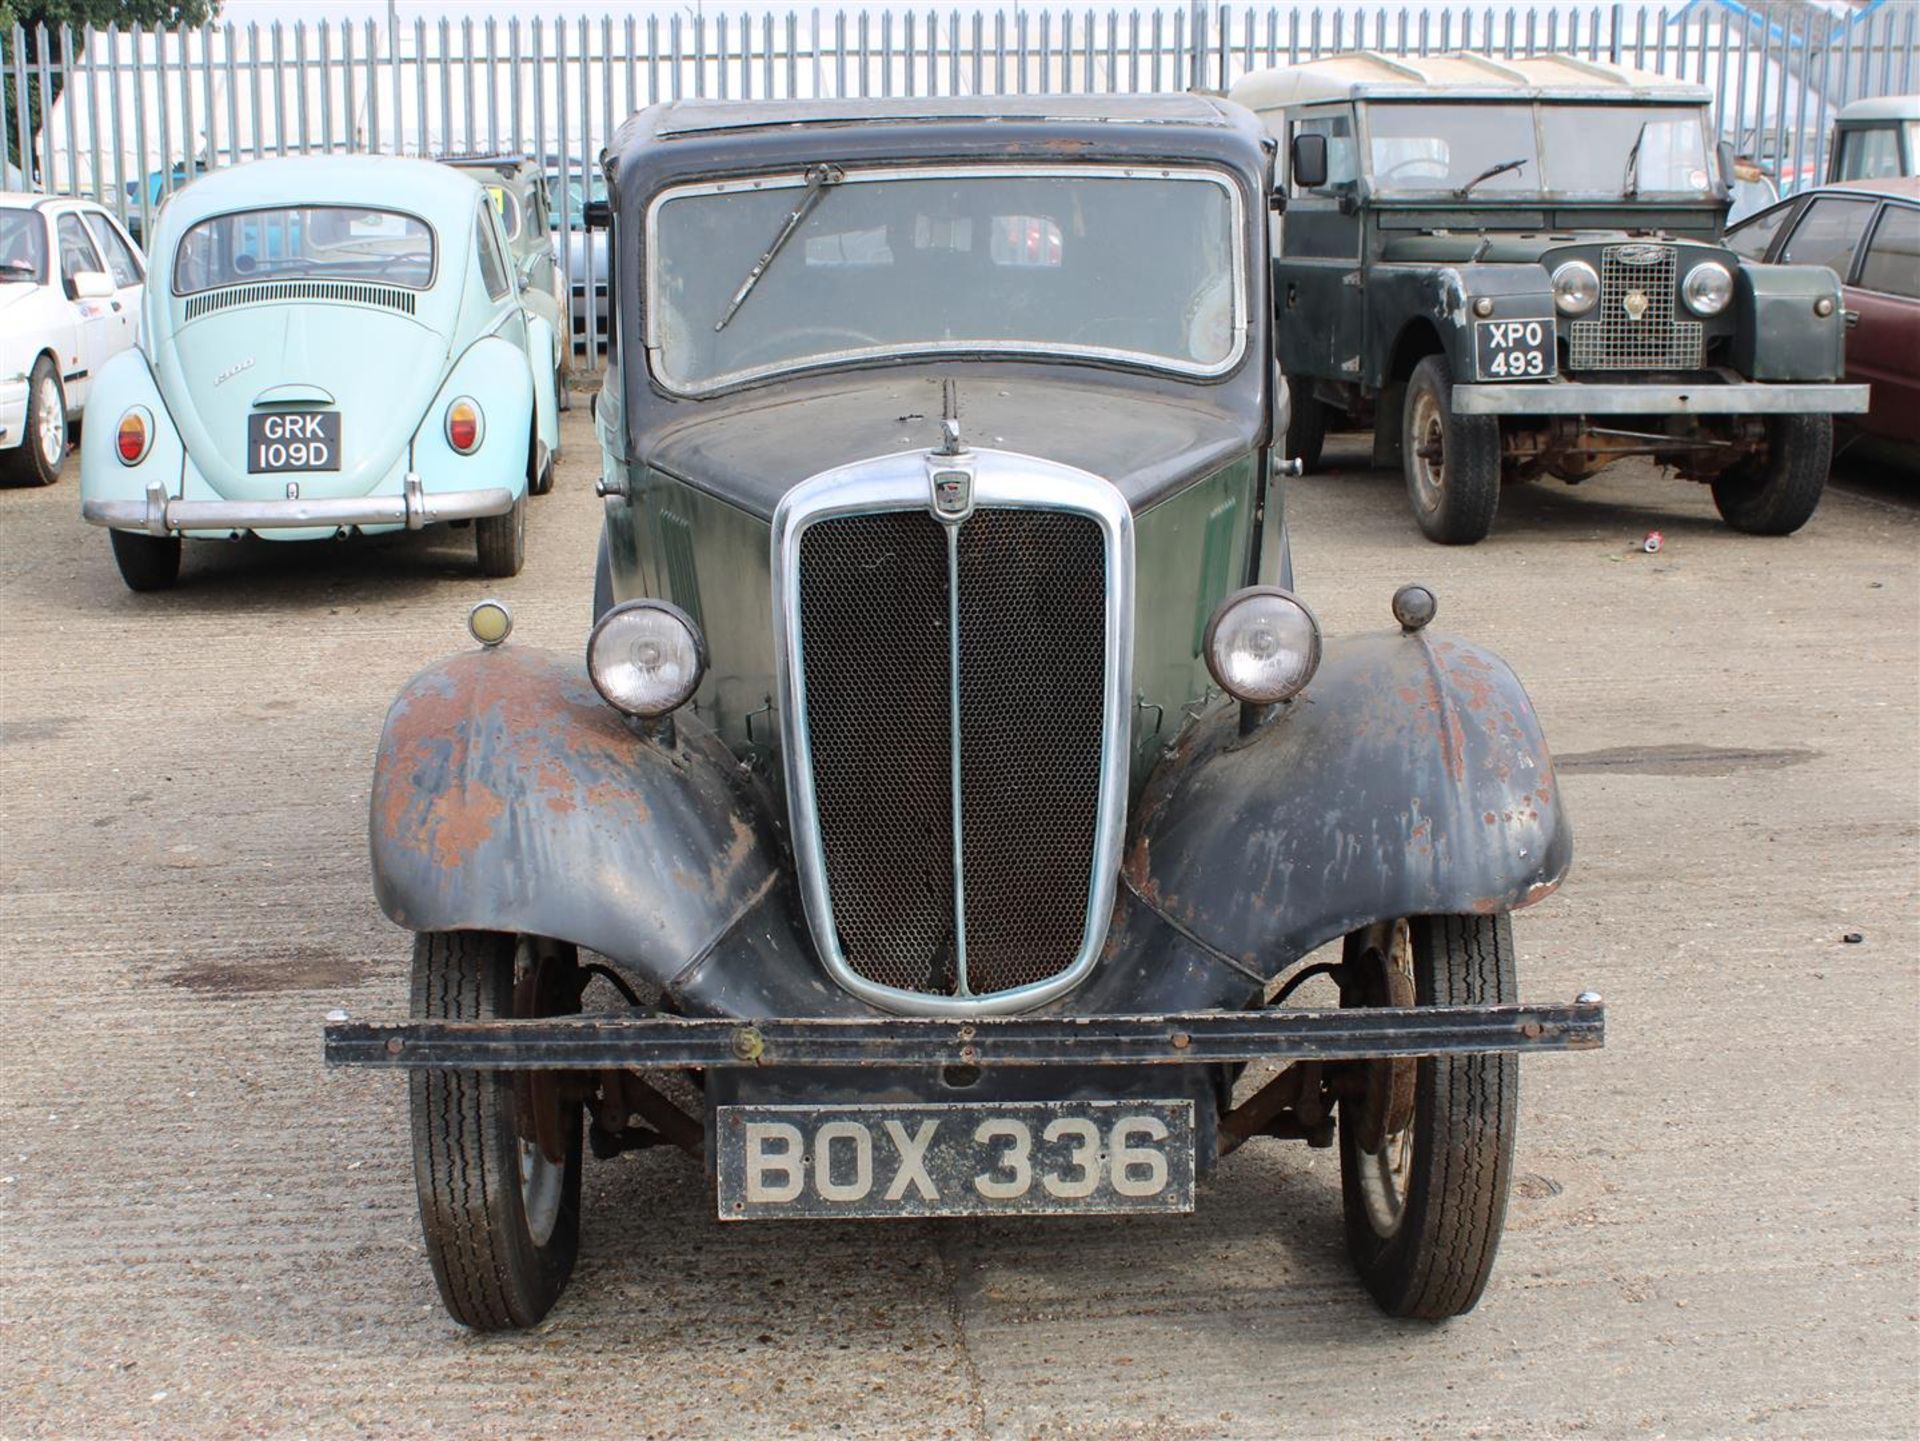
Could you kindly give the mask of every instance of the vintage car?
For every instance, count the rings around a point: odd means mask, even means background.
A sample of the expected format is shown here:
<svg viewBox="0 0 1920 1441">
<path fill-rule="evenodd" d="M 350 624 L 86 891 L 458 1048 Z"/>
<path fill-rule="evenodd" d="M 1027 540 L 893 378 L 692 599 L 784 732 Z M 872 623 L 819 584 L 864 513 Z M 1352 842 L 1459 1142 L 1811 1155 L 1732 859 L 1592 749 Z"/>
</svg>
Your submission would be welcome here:
<svg viewBox="0 0 1920 1441">
<path fill-rule="evenodd" d="M 583 1110 L 596 1156 L 667 1142 L 702 1159 L 723 1220 L 1186 1211 L 1217 1160 L 1257 1136 L 1339 1145 L 1350 1254 L 1386 1311 L 1431 1319 L 1471 1308 L 1485 1285 L 1503 1218 L 1516 1114 L 1516 1052 L 1600 1045 L 1601 1003 L 1522 1004 L 1509 914 L 1552 893 L 1570 864 L 1570 830 L 1546 744 L 1521 683 L 1488 649 L 1431 631 L 1436 598 L 1417 584 L 1391 597 L 1392 629 L 1333 640 L 1294 593 L 1279 475 L 1267 255 L 1272 148 L 1244 109 L 1198 95 L 668 103 L 629 120 L 607 151 L 617 325 L 597 413 L 605 514 L 595 621 L 582 659 L 508 643 L 509 614 L 483 601 L 469 621 L 480 647 L 422 671 L 391 707 L 372 782 L 371 863 L 381 907 L 416 936 L 410 1021 L 332 1020 L 332 1062 L 411 1069 L 415 1171 L 427 1249 L 448 1311 L 478 1329 L 536 1323 L 566 1283 L 579 1241 Z M 1302 988 L 1332 976 L 1339 1005 L 1300 1005 Z"/>
<path fill-rule="evenodd" d="M 561 410 L 569 409 L 567 380 L 572 368 L 572 348 L 567 339 L 569 333 L 567 285 L 558 260 L 554 235 L 547 223 L 550 210 L 546 172 L 530 158 L 517 155 L 442 155 L 442 162 L 472 177 L 484 188 L 499 213 L 524 306 L 552 330 L 557 397 Z"/>
<path fill-rule="evenodd" d="M 1826 180 L 1829 184 L 1857 180 L 1882 181 L 1920 175 L 1920 95 L 1868 97 L 1845 105 L 1836 115 Z"/>
<path fill-rule="evenodd" d="M 1275 271 L 1279 359 L 1294 390 L 1288 451 L 1313 466 L 1327 430 L 1343 421 L 1373 424 L 1375 464 L 1402 467 L 1415 520 L 1434 541 L 1473 544 L 1491 533 L 1502 483 L 1550 475 L 1577 484 L 1622 456 L 1646 456 L 1710 487 L 1721 516 L 1737 530 L 1789 534 L 1812 517 L 1830 469 L 1833 414 L 1864 410 L 1865 387 L 1841 385 L 1843 332 L 1837 281 L 1820 268 L 1746 266 L 1720 243 L 1733 157 L 1708 147 L 1708 90 L 1644 73 L 1558 55 L 1503 61 L 1465 53 L 1402 59 L 1360 52 L 1243 77 L 1230 93 L 1257 112 L 1288 149 L 1289 195 Z"/>
<path fill-rule="evenodd" d="M 215 172 L 180 191 L 155 223 L 153 255 L 164 281 L 146 288 L 138 346 L 102 369 L 92 404 L 111 424 L 82 449 L 83 517 L 108 528 L 121 576 L 133 590 L 164 589 L 178 578 L 182 538 L 304 540 L 471 522 L 483 574 L 515 575 L 523 562 L 526 495 L 548 489 L 558 435 L 551 327 L 523 308 L 497 210 L 473 179 L 430 161 L 373 156 L 269 158 Z"/>
<path fill-rule="evenodd" d="M 1911 469 L 1920 468 L 1920 179 L 1908 178 L 1850 181 L 1803 193 L 1729 230 L 1726 245 L 1742 257 L 1757 262 L 1826 265 L 1841 279 L 1847 337 L 1846 378 L 1870 385 L 1870 403 L 1866 414 L 1848 418 L 1843 434 L 1850 440 L 1864 440 L 1890 460 Z"/>
<path fill-rule="evenodd" d="M 0 192 L 0 467 L 11 479 L 35 485 L 53 484 L 64 468 L 72 426 L 85 411 L 103 366 L 131 344 L 144 275 L 144 258 L 113 216 L 93 202 L 66 197 Z"/>
</svg>

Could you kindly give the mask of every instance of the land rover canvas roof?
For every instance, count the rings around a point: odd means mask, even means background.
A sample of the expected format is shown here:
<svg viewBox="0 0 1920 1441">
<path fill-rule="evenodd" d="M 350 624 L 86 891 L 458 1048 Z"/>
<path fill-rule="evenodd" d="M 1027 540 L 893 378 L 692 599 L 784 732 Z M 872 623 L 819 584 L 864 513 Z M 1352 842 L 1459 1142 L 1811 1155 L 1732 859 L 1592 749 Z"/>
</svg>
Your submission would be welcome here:
<svg viewBox="0 0 1920 1441">
<path fill-rule="evenodd" d="M 1608 102 L 1656 99 L 1667 102 L 1708 102 L 1710 93 L 1702 87 L 1643 70 L 1558 55 L 1510 59 L 1460 52 L 1402 58 L 1369 51 L 1355 51 L 1291 66 L 1252 73 L 1239 80 L 1229 92 L 1232 100 L 1261 113 L 1328 100 L 1425 97 L 1444 90 L 1448 99 L 1561 99 Z"/>
</svg>

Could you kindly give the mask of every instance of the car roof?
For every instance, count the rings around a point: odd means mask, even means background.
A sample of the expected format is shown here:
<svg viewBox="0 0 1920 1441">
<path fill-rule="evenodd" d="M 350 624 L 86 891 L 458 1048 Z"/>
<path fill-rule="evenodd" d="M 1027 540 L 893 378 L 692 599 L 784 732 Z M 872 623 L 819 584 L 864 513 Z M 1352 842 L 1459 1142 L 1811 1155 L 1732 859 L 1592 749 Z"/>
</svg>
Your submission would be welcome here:
<svg viewBox="0 0 1920 1441">
<path fill-rule="evenodd" d="M 1508 59 L 1460 51 L 1404 58 L 1371 51 L 1356 51 L 1300 64 L 1250 73 L 1232 86 L 1228 97 L 1259 112 L 1328 100 L 1417 97 L 1430 98 L 1443 91 L 1447 99 L 1570 99 L 1608 101 L 1658 100 L 1704 104 L 1711 97 L 1704 87 L 1633 68 L 1557 54 Z"/>
<path fill-rule="evenodd" d="M 43 193 L 0 191 L 0 208 L 19 209 L 37 209 L 53 204 L 61 204 L 99 208 L 96 203 L 84 197 L 53 195 Z"/>
<path fill-rule="evenodd" d="M 471 176 L 432 160 L 375 155 L 270 157 L 214 171 L 182 188 L 166 208 L 165 218 L 177 225 L 236 210 L 272 208 L 289 205 L 338 203 L 402 211 L 430 219 L 468 215 L 477 202 L 479 186 Z"/>
<path fill-rule="evenodd" d="M 1836 121 L 1841 123 L 1857 121 L 1897 121 L 1920 120 L 1920 95 L 1899 95 L 1867 98 L 1851 102 L 1837 112 Z"/>
<path fill-rule="evenodd" d="M 1230 123 L 1219 101 L 1209 96 L 1170 93 L 1139 95 L 1020 95 L 813 99 L 773 101 L 684 100 L 662 106 L 653 134 L 661 138 L 740 129 L 936 120 L 959 121 L 1099 122 L 1104 121 L 1219 127 Z"/>
<path fill-rule="evenodd" d="M 1836 182 L 1820 188 L 1850 192 L 1858 192 L 1885 197 L 1920 201 L 1920 176 L 1857 179 Z"/>
</svg>

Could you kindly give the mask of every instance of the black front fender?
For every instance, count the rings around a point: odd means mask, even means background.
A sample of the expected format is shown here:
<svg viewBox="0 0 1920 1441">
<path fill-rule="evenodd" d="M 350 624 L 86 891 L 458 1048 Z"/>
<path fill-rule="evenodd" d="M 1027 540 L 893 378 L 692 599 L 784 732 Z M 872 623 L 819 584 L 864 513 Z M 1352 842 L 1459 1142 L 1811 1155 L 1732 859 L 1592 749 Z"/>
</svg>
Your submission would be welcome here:
<svg viewBox="0 0 1920 1441">
<path fill-rule="evenodd" d="M 414 676 L 389 710 L 372 787 L 370 839 L 375 893 L 389 918 L 415 931 L 486 930 L 543 935 L 588 947 L 658 983 L 688 1012 L 826 1014 L 850 1009 L 802 946 L 784 856 L 768 807 L 729 751 L 691 713 L 678 716 L 672 743 L 636 734 L 595 692 L 578 662 L 512 645 L 454 656 Z"/>
<path fill-rule="evenodd" d="M 1225 959 L 1270 978 L 1318 945 L 1376 920 L 1419 914 L 1503 912 L 1532 904 L 1558 887 L 1571 861 L 1571 834 L 1537 718 L 1519 681 L 1498 657 L 1463 640 L 1424 633 L 1369 635 L 1327 644 L 1322 666 L 1306 690 L 1250 735 L 1240 735 L 1237 709 L 1228 707 L 1204 716 L 1154 772 L 1138 813 L 1124 871 L 1131 891 L 1173 925 Z"/>
</svg>

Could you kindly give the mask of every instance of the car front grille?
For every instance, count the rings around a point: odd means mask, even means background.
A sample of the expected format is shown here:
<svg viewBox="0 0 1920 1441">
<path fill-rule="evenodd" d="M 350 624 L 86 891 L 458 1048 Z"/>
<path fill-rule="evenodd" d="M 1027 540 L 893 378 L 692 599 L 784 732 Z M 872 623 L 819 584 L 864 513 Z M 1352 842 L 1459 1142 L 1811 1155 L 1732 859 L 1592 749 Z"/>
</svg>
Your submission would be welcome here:
<svg viewBox="0 0 1920 1441">
<path fill-rule="evenodd" d="M 1704 365 L 1704 327 L 1700 322 L 1677 319 L 1676 250 L 1669 245 L 1634 244 L 1606 247 L 1601 254 L 1599 303 L 1592 317 L 1571 322 L 1569 368 L 1575 372 L 1593 370 L 1692 370 Z"/>
<path fill-rule="evenodd" d="M 1092 516 L 1063 511 L 983 507 L 953 535 L 924 508 L 814 521 L 799 539 L 797 595 L 804 711 L 820 849 L 837 942 L 850 970 L 876 985 L 932 996 L 985 996 L 1040 982 L 1069 968 L 1083 945 L 1099 828 L 1106 669 L 1107 556 L 1101 526 Z"/>
</svg>

